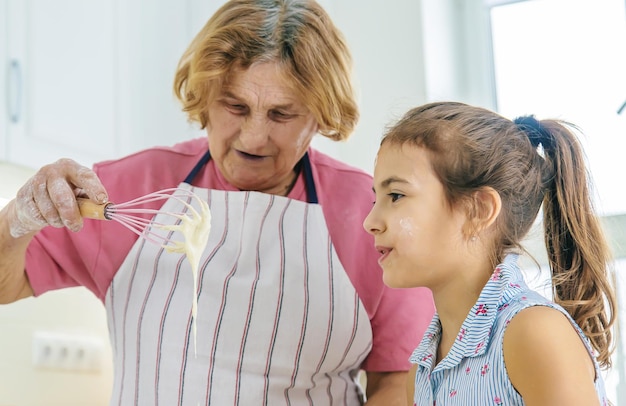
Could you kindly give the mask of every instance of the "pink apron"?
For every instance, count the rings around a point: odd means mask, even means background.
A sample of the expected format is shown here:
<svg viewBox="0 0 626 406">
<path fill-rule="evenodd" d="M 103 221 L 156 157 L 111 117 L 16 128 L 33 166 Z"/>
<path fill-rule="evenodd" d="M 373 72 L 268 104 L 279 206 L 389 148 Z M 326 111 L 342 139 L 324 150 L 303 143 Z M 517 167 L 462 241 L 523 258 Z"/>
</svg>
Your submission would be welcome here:
<svg viewBox="0 0 626 406">
<path fill-rule="evenodd" d="M 114 383 L 111 405 L 359 405 L 364 401 L 357 377 L 360 365 L 371 349 L 372 334 L 368 316 L 336 253 L 328 232 L 321 206 L 258 192 L 229 192 L 191 187 L 190 183 L 199 166 L 180 187 L 190 189 L 209 203 L 212 216 L 211 234 L 198 271 L 197 353 L 195 353 L 191 313 L 193 284 L 191 267 L 184 255 L 169 253 L 153 244 L 138 240 L 114 278 L 105 299 L 114 358 Z M 303 167 L 310 200 L 317 202 L 307 155 Z M 181 203 L 172 198 L 164 204 L 163 211 L 181 211 Z M 158 215 L 160 222 L 171 222 L 171 216 Z M 182 240 L 182 236 L 174 234 L 173 239 Z"/>
</svg>

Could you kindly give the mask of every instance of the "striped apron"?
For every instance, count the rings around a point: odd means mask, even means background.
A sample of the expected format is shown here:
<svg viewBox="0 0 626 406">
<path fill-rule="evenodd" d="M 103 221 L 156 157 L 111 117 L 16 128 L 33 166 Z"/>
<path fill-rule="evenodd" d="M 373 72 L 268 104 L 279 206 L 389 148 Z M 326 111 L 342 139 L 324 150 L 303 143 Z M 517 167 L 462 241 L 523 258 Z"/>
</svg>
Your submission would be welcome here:
<svg viewBox="0 0 626 406">
<path fill-rule="evenodd" d="M 322 209 L 318 204 L 307 155 L 301 162 L 307 185 L 308 203 L 260 192 L 231 192 L 190 187 L 193 178 L 211 157 L 207 154 L 179 187 L 190 189 L 208 202 L 213 217 L 208 243 L 199 265 L 197 292 L 197 334 L 194 339 L 191 316 L 193 288 L 191 267 L 184 254 L 173 254 L 142 239 L 137 241 L 112 281 L 105 300 L 114 359 L 114 382 L 111 405 L 358 405 L 364 403 L 357 377 L 360 365 L 371 349 L 372 334 L 368 316 L 336 253 L 327 229 Z M 165 212 L 183 210 L 182 203 L 170 198 L 161 209 Z M 156 222 L 172 223 L 171 216 L 157 214 Z M 182 240 L 182 236 L 174 235 L 171 239 Z"/>
</svg>

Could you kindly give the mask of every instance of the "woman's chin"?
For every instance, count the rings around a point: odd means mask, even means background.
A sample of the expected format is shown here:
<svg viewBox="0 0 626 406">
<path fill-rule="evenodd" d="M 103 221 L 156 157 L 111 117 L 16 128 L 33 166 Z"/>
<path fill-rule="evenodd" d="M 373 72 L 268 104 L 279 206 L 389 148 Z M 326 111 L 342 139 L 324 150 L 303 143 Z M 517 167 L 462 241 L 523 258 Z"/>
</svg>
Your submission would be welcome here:
<svg viewBox="0 0 626 406">
<path fill-rule="evenodd" d="M 229 183 L 235 187 L 240 190 L 244 190 L 263 191 L 268 187 L 268 183 L 265 177 L 261 177 L 259 172 L 244 173 L 238 172 L 240 173 L 233 173 L 227 174 L 230 176 L 225 176 Z"/>
</svg>

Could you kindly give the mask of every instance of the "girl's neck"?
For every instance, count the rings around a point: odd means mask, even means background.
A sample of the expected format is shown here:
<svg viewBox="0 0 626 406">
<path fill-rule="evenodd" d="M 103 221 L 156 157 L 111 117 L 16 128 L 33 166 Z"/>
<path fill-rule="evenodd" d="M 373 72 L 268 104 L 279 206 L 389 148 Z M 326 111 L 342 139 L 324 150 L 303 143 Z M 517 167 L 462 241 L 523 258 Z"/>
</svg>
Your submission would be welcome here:
<svg viewBox="0 0 626 406">
<path fill-rule="evenodd" d="M 471 309 L 476 303 L 482 290 L 489 279 L 493 270 L 491 265 L 474 266 L 465 266 L 461 274 L 450 283 L 438 289 L 433 289 L 433 296 L 436 308 L 442 328 L 440 341 L 437 353 L 437 362 L 443 359 L 447 354 L 453 345 Z"/>
<path fill-rule="evenodd" d="M 456 303 L 456 305 L 450 306 L 442 306 L 437 303 L 442 303 L 441 299 L 435 298 L 435 303 L 441 325 L 441 335 L 437 350 L 437 356 L 436 363 L 439 363 L 448 353 L 454 344 L 462 326 L 470 310 L 477 300 L 478 294 L 475 299 L 471 299 L 463 297 L 451 298 L 444 301 L 447 303 Z M 443 307 L 442 311 L 438 310 Z"/>
</svg>

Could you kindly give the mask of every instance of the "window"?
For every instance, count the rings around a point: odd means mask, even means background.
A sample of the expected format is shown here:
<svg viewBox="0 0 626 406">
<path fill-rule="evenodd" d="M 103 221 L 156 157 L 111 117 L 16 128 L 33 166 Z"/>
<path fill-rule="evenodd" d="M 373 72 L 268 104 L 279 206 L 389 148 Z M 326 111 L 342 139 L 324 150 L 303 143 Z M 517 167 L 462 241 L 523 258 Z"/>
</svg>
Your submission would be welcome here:
<svg viewBox="0 0 626 406">
<path fill-rule="evenodd" d="M 535 0 L 492 6 L 490 10 L 497 108 L 500 113 L 510 118 L 525 114 L 536 114 L 538 118 L 561 118 L 579 125 L 584 133 L 583 141 L 595 187 L 596 205 L 602 214 L 626 213 L 626 189 L 622 185 L 621 177 L 626 171 L 626 109 L 618 113 L 626 99 L 626 13 L 624 0 Z"/>
</svg>

